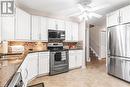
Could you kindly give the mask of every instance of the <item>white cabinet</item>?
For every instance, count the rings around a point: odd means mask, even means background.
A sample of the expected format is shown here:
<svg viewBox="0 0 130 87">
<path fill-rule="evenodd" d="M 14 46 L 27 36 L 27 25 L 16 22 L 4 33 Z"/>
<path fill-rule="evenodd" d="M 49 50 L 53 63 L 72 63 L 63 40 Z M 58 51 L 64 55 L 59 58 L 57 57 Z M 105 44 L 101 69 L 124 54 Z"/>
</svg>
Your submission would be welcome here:
<svg viewBox="0 0 130 87">
<path fill-rule="evenodd" d="M 41 34 L 40 39 L 42 40 L 46 40 L 47 42 L 48 38 L 48 32 L 47 25 L 47 21 L 46 17 L 41 17 L 41 27 L 40 31 L 41 29 L 40 33 L 41 32 L 40 36 Z"/>
<path fill-rule="evenodd" d="M 69 51 L 69 69 L 72 69 L 82 67 L 82 50 L 73 50 Z"/>
<path fill-rule="evenodd" d="M 127 6 L 118 10 L 111 13 L 107 15 L 107 27 L 108 27 L 121 24 L 128 23 L 130 22 L 130 5 L 128 6 Z"/>
<path fill-rule="evenodd" d="M 83 56 L 82 52 L 83 54 L 82 50 L 77 50 L 76 63 L 76 67 L 81 67 L 82 65 L 82 61 Z"/>
<path fill-rule="evenodd" d="M 51 18 L 47 18 L 47 29 L 56 30 L 65 30 L 65 22 L 61 20 Z"/>
<path fill-rule="evenodd" d="M 39 75 L 46 74 L 50 73 L 49 72 L 49 52 L 40 52 L 39 55 Z"/>
<path fill-rule="evenodd" d="M 107 15 L 107 27 L 114 26 L 114 25 L 118 25 L 120 20 L 119 21 L 120 15 L 119 14 L 119 10 L 115 11 Z"/>
<path fill-rule="evenodd" d="M 2 39 L 2 34 L 1 36 L 2 32 L 1 34 L 2 30 L 2 24 L 1 26 L 2 22 L 2 17 L 0 17 L 0 42 Z"/>
<path fill-rule="evenodd" d="M 61 20 L 56 20 L 56 24 L 57 28 L 56 26 L 57 30 L 65 30 L 65 22 Z"/>
<path fill-rule="evenodd" d="M 76 57 L 74 53 L 69 53 L 69 69 L 74 69 L 76 66 Z"/>
<path fill-rule="evenodd" d="M 28 81 L 32 79 L 38 75 L 38 53 L 32 53 L 28 54 L 28 61 L 29 59 L 27 68 L 28 72 L 28 79 L 27 77 Z"/>
<path fill-rule="evenodd" d="M 121 24 L 130 22 L 130 5 L 121 9 L 120 10 L 120 17 L 121 15 L 120 20 Z"/>
<path fill-rule="evenodd" d="M 21 72 L 23 83 L 24 81 L 24 87 L 26 87 L 28 80 L 29 73 L 28 68 L 27 70 L 29 60 L 28 55 L 27 56 L 23 62 L 18 70 L 18 72 Z"/>
<path fill-rule="evenodd" d="M 32 27 L 31 30 L 32 28 L 31 32 L 32 30 L 31 35 L 31 40 L 48 40 L 48 31 L 46 25 L 46 18 L 45 17 L 37 16 L 33 16 L 32 14 L 31 20 L 32 18 L 31 22 L 32 20 L 31 26 Z"/>
<path fill-rule="evenodd" d="M 27 13 L 18 8 L 16 8 L 16 24 L 15 37 L 16 40 L 30 40 L 30 15 Z"/>
<path fill-rule="evenodd" d="M 57 29 L 56 26 L 57 28 L 56 24 L 56 20 L 52 18 L 47 18 L 47 29 L 56 30 Z"/>
<path fill-rule="evenodd" d="M 1 17 L 1 30 L 2 28 L 1 33 L 2 37 L 1 35 L 2 38 L 0 39 L 5 40 L 14 40 L 14 36 L 15 26 L 15 21 L 14 16 L 9 16 L 5 17 Z"/>
<path fill-rule="evenodd" d="M 27 56 L 21 65 L 18 71 L 19 72 L 21 72 L 22 78 L 24 83 L 24 87 L 26 87 L 27 84 L 29 80 L 30 80 L 35 77 L 38 73 L 38 53 L 31 53 L 27 55 Z"/>
<path fill-rule="evenodd" d="M 73 41 L 78 41 L 78 30 L 79 28 L 78 23 L 72 22 L 65 22 L 66 28 L 65 32 L 66 30 L 66 40 Z"/>
<path fill-rule="evenodd" d="M 65 22 L 66 29 L 65 30 L 65 40 L 70 41 L 72 40 L 72 32 L 71 28 L 72 30 L 71 22 Z"/>
<path fill-rule="evenodd" d="M 40 23 L 41 25 L 40 20 L 40 16 L 31 16 L 31 40 L 39 40 L 40 38 Z"/>
<path fill-rule="evenodd" d="M 78 23 L 72 23 L 72 40 L 74 41 L 78 41 Z"/>
</svg>

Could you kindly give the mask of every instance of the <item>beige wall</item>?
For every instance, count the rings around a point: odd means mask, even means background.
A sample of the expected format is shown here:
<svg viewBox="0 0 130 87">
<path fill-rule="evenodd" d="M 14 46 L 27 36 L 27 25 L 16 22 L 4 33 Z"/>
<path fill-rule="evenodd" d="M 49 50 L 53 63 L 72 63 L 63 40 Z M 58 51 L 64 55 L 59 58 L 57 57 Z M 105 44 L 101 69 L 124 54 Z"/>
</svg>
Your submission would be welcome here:
<svg viewBox="0 0 130 87">
<path fill-rule="evenodd" d="M 90 28 L 90 33 L 89 31 L 90 35 L 90 38 L 89 36 L 90 41 L 89 45 L 90 43 L 90 48 L 92 48 L 92 49 L 96 55 L 99 59 L 101 58 L 105 58 L 105 54 L 107 54 L 105 52 L 106 46 L 105 42 L 106 44 L 106 32 L 104 31 L 106 31 L 105 27 L 100 26 L 96 26 L 92 28 Z"/>
</svg>

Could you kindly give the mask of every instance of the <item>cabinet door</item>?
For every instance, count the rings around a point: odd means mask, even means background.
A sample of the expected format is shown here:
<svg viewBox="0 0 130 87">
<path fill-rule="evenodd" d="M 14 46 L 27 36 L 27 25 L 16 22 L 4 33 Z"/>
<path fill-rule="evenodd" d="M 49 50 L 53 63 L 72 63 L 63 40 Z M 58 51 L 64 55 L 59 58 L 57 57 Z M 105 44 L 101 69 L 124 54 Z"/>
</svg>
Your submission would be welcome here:
<svg viewBox="0 0 130 87">
<path fill-rule="evenodd" d="M 2 32 L 2 17 L 0 15 L 0 42 L 2 39 L 2 34 L 1 36 Z"/>
<path fill-rule="evenodd" d="M 15 35 L 15 39 L 20 40 L 30 40 L 30 15 L 27 13 L 18 8 L 16 8 L 16 28 Z"/>
<path fill-rule="evenodd" d="M 41 40 L 48 40 L 48 34 L 47 23 L 47 19 L 45 17 L 41 17 L 41 25 L 40 26 L 41 30 L 40 28 L 41 32 Z"/>
<path fill-rule="evenodd" d="M 2 33 L 2 40 L 14 40 L 14 32 L 15 26 L 14 28 L 15 24 L 14 17 L 2 17 L 2 26 L 1 24 L 2 28 L 1 27 L 2 31 L 1 35 Z"/>
<path fill-rule="evenodd" d="M 76 67 L 76 56 L 72 54 L 70 54 L 69 57 L 69 69 L 72 69 Z"/>
<path fill-rule="evenodd" d="M 72 40 L 74 41 L 78 41 L 78 23 L 72 23 Z"/>
<path fill-rule="evenodd" d="M 82 51 L 81 50 L 77 50 L 76 59 L 76 67 L 81 67 L 82 65 Z"/>
<path fill-rule="evenodd" d="M 65 30 L 65 22 L 61 20 L 56 20 L 57 28 L 59 30 Z"/>
<path fill-rule="evenodd" d="M 113 12 L 107 15 L 107 27 L 114 26 L 114 25 L 118 25 L 119 23 L 119 16 L 120 18 L 119 14 L 119 10 L 114 12 Z"/>
<path fill-rule="evenodd" d="M 28 81 L 35 77 L 37 74 L 38 76 L 38 53 L 32 53 L 28 54 L 28 56 L 29 60 L 27 68 L 28 72 Z"/>
<path fill-rule="evenodd" d="M 48 74 L 49 72 L 49 52 L 41 52 L 43 53 L 39 53 L 39 75 L 42 74 Z"/>
<path fill-rule="evenodd" d="M 74 69 L 76 66 L 76 56 L 75 51 L 69 51 L 69 69 Z"/>
<path fill-rule="evenodd" d="M 28 77 L 29 73 L 28 69 L 27 69 L 29 61 L 29 56 L 27 54 L 27 56 L 21 65 L 18 71 L 19 72 L 21 72 L 22 78 L 25 85 L 26 85 L 28 81 Z"/>
<path fill-rule="evenodd" d="M 38 16 L 32 16 L 31 19 L 31 28 L 32 30 L 31 35 L 31 39 L 34 40 L 39 40 L 40 38 L 40 17 Z"/>
<path fill-rule="evenodd" d="M 56 20 L 51 18 L 47 18 L 47 28 L 52 30 L 56 30 L 57 29 L 56 26 Z"/>
<path fill-rule="evenodd" d="M 121 9 L 120 10 L 120 17 L 121 15 L 120 20 L 121 24 L 130 22 L 130 5 Z"/>
<path fill-rule="evenodd" d="M 65 22 L 66 29 L 65 30 L 65 40 L 71 41 L 72 39 L 72 29 L 71 22 Z"/>
</svg>

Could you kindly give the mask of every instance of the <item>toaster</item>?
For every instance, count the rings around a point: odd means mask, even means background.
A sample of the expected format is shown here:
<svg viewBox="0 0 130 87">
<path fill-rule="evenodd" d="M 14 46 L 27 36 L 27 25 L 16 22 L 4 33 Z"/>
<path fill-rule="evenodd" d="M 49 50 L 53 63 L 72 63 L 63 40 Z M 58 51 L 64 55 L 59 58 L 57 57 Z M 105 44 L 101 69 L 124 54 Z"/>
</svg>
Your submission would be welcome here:
<svg viewBox="0 0 130 87">
<path fill-rule="evenodd" d="M 25 48 L 24 50 L 24 46 L 18 45 L 16 46 L 9 46 L 9 52 L 16 53 L 20 53 L 24 52 Z"/>
</svg>

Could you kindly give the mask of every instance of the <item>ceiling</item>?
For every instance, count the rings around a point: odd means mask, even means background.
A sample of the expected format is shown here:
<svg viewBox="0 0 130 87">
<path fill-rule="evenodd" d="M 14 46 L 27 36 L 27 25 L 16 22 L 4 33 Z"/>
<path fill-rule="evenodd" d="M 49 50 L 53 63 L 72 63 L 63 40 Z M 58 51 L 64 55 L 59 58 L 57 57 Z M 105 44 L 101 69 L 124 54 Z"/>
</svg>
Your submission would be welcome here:
<svg viewBox="0 0 130 87">
<path fill-rule="evenodd" d="M 28 12 L 30 10 L 31 12 L 31 9 L 35 10 L 40 13 L 44 13 L 52 15 L 61 15 L 67 17 L 71 14 L 80 11 L 77 8 L 77 2 L 80 0 L 16 0 L 17 5 L 19 5 L 22 9 L 22 7 L 27 9 L 24 10 L 27 10 L 28 8 Z M 110 6 L 107 8 L 96 11 L 96 13 L 103 15 L 103 17 L 99 19 L 95 18 L 90 19 L 89 22 L 92 24 L 103 26 L 105 25 L 105 15 L 110 12 L 118 9 L 125 6 L 130 4 L 130 0 L 92 0 L 92 1 L 94 4 L 94 6 L 100 6 L 105 4 L 109 4 Z"/>
</svg>

